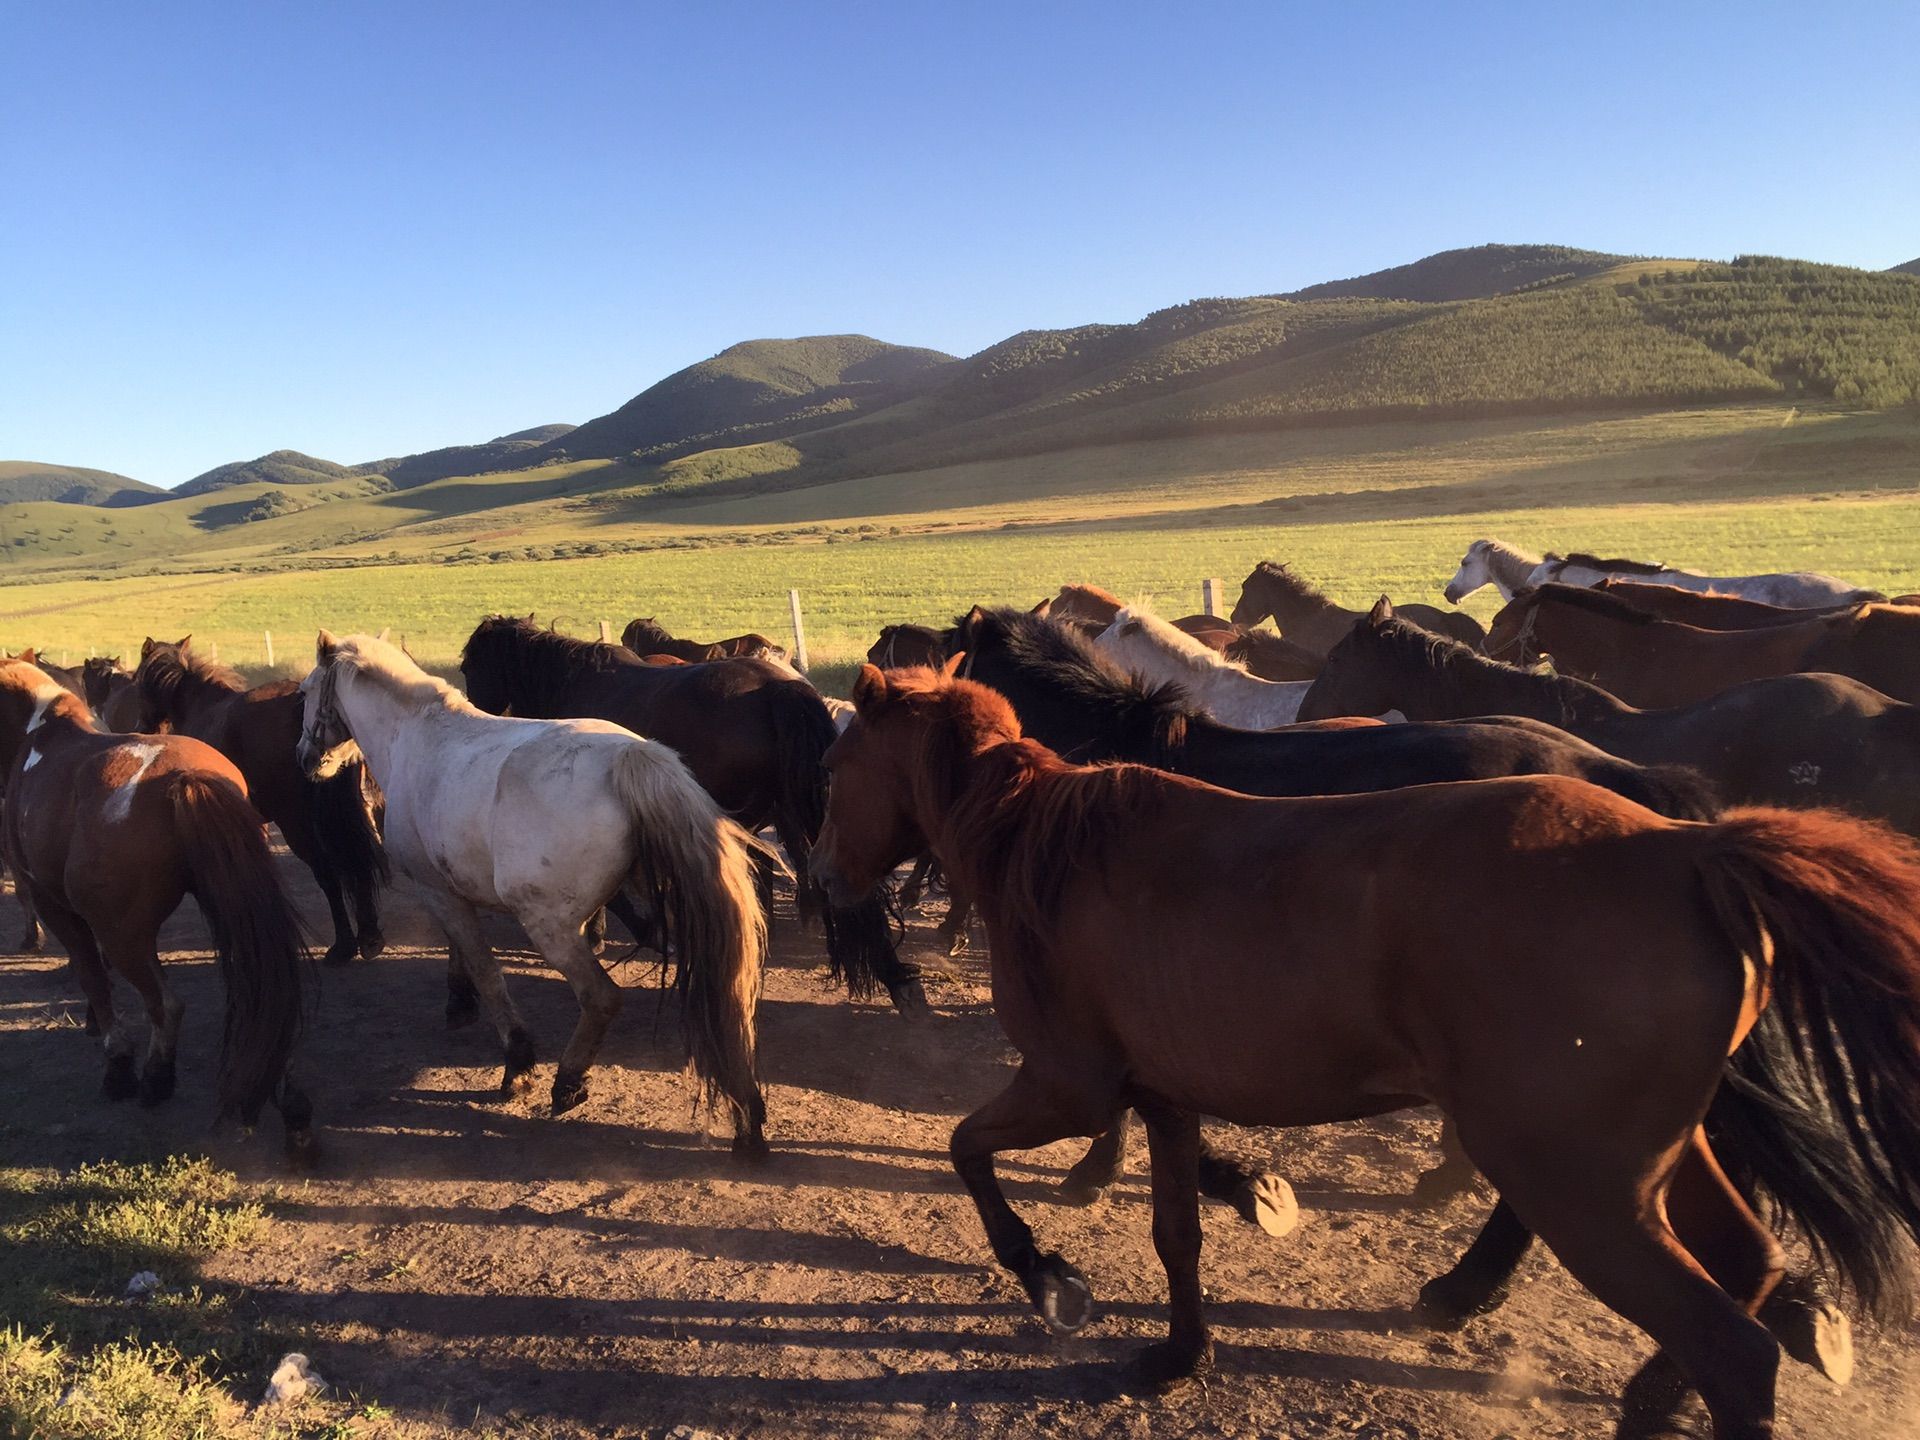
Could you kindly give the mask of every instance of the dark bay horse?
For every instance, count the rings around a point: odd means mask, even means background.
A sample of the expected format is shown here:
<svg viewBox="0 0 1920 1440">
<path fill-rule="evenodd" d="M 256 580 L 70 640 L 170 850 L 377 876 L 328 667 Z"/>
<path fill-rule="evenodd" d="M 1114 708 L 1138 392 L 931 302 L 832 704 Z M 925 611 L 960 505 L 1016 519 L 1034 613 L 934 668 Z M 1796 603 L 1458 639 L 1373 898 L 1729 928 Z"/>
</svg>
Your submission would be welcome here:
<svg viewBox="0 0 1920 1440">
<path fill-rule="evenodd" d="M 713 642 L 701 642 L 676 638 L 650 616 L 632 620 L 622 633 L 621 644 L 642 657 L 667 656 L 689 663 L 699 663 L 731 658 L 767 659 L 785 663 L 788 652 L 766 637 L 756 633 L 749 633 Z"/>
<path fill-rule="evenodd" d="M 946 658 L 946 647 L 954 632 L 911 623 L 885 625 L 867 652 L 867 661 L 883 669 L 938 666 Z"/>
<path fill-rule="evenodd" d="M 81 668 L 83 694 L 96 719 L 106 730 L 117 733 L 132 733 L 141 729 L 141 707 L 132 672 L 121 665 L 117 657 L 89 657 Z"/>
<path fill-rule="evenodd" d="M 1284 637 L 1255 629 L 1239 628 L 1223 652 L 1228 659 L 1242 665 L 1256 677 L 1271 681 L 1291 681 L 1313 679 L 1319 671 L 1322 656 Z"/>
<path fill-rule="evenodd" d="M 1138 766 L 1074 767 L 1028 738 L 1002 696 L 952 676 L 864 668 L 853 690 L 859 717 L 833 748 L 830 816 L 811 863 L 833 896 L 851 901 L 927 844 L 980 902 L 992 938 L 994 1011 L 1023 1061 L 1009 1087 L 955 1129 L 950 1152 L 997 1257 L 1056 1331 L 1079 1332 L 1095 1313 L 1088 1283 L 1061 1255 L 1042 1251 L 999 1187 L 993 1156 L 1101 1131 L 1128 1105 L 1143 1113 L 1151 1139 L 1154 1242 L 1170 1284 L 1170 1332 L 1139 1361 L 1140 1382 L 1161 1389 L 1205 1372 L 1212 1349 L 1200 1284 L 1199 1113 L 1278 1127 L 1357 1119 L 1436 1102 L 1513 1211 L 1601 1301 L 1651 1336 L 1661 1350 L 1628 1386 L 1621 1436 L 1660 1434 L 1691 1386 L 1703 1395 L 1721 1440 L 1771 1437 L 1779 1344 L 1754 1317 L 1781 1277 L 1784 1251 L 1721 1168 L 1750 1172 L 1865 1302 L 1898 1313 L 1911 1238 L 1920 1238 L 1920 1128 L 1920 848 L 1880 826 L 1827 812 L 1745 809 L 1712 824 L 1674 823 L 1596 787 L 1555 776 L 1308 799 L 1255 799 Z M 1715 1100 L 1739 1121 L 1710 1142 L 1701 1122 Z"/>
<path fill-rule="evenodd" d="M 1885 822 L 1911 836 L 1920 837 L 1920 711 L 1854 680 L 1831 674 L 1799 674 L 1749 681 L 1694 704 L 1659 710 L 1637 710 L 1596 685 L 1574 678 L 1505 664 L 1403 622 L 1384 598 L 1333 651 L 1301 708 L 1303 719 L 1374 713 L 1368 706 L 1389 705 L 1415 720 L 1444 720 L 1496 714 L 1532 717 L 1558 726 L 1622 758 L 1649 765 L 1686 765 L 1706 776 L 1728 803 L 1835 807 Z"/>
<path fill-rule="evenodd" d="M 1285 639 L 1322 657 L 1340 640 L 1362 612 L 1341 607 L 1295 573 L 1286 564 L 1262 561 L 1248 574 L 1231 614 L 1232 623 L 1249 630 L 1270 616 Z M 1477 621 L 1462 612 L 1420 604 L 1408 604 L 1400 610 L 1407 619 L 1439 634 L 1479 647 L 1486 634 Z"/>
<path fill-rule="evenodd" d="M 1671 620 L 1708 630 L 1730 631 L 1762 628 L 1778 624 L 1803 622 L 1811 618 L 1851 610 L 1856 602 L 1807 608 L 1786 607 L 1714 592 L 1700 592 L 1664 585 L 1626 580 L 1606 580 L 1591 588 L 1661 619 Z"/>
<path fill-rule="evenodd" d="M 826 907 L 805 875 L 805 860 L 824 820 L 827 782 L 821 759 L 839 732 L 817 691 L 782 666 L 754 659 L 666 666 L 649 665 L 624 647 L 574 639 L 517 617 L 492 616 L 481 621 L 466 643 L 460 663 L 469 699 L 483 711 L 537 719 L 592 718 L 610 721 L 674 749 L 712 799 L 751 832 L 771 823 L 794 866 L 801 903 L 824 914 L 829 964 L 857 996 L 881 983 L 902 1015 L 916 1018 L 927 1011 L 918 971 L 898 958 L 886 897 L 876 897 L 849 911 Z"/>
<path fill-rule="evenodd" d="M 291 852 L 308 867 L 327 901 L 335 936 L 324 957 L 330 964 L 377 957 L 385 946 L 379 923 L 378 891 L 388 878 L 387 860 L 363 790 L 363 767 L 355 760 L 325 781 L 309 780 L 293 754 L 301 732 L 303 701 L 298 681 L 281 680 L 250 688 L 233 670 L 193 651 L 186 637 L 174 643 L 145 639 L 133 683 L 142 710 L 140 730 L 151 732 L 163 726 L 211 745 L 240 768 L 255 808 L 279 828 Z"/>
<path fill-rule="evenodd" d="M 1655 618 L 1613 595 L 1579 586 L 1550 584 L 1522 593 L 1500 611 L 1490 628 L 1485 653 L 1521 664 L 1549 655 L 1557 671 L 1592 681 L 1634 706 L 1658 707 L 1690 704 L 1755 678 L 1819 671 L 1852 677 L 1897 700 L 1920 703 L 1920 608 L 1870 602 L 1797 622 L 1736 631 L 1717 631 Z"/>
<path fill-rule="evenodd" d="M 158 1104 L 173 1094 L 183 1003 L 165 982 L 157 951 L 159 927 L 191 893 L 207 918 L 226 993 L 226 1022 L 218 1079 L 219 1109 L 251 1125 L 269 1101 L 282 1113 L 288 1158 L 299 1165 L 314 1157 L 310 1103 L 287 1072 L 303 1016 L 303 950 L 298 918 L 274 871 L 260 816 L 248 802 L 244 777 L 231 761 L 200 741 L 181 736 L 107 734 L 96 729 L 86 705 L 34 665 L 0 660 L 0 762 L 8 773 L 3 843 L 11 864 L 49 928 L 67 950 L 76 976 L 105 1040 L 105 1095 Z M 115 1010 L 111 976 L 116 971 L 135 988 L 152 1025 L 146 1056 L 136 1075 L 134 1031 Z"/>
<path fill-rule="evenodd" d="M 1019 610 L 976 608 L 956 623 L 954 646 L 971 676 L 1009 698 L 1028 735 L 1078 762 L 1133 761 L 1253 795 L 1288 796 L 1359 793 L 1439 782 L 1534 774 L 1560 774 L 1585 779 L 1674 818 L 1708 818 L 1717 808 L 1711 788 L 1688 769 L 1642 767 L 1619 759 L 1548 725 L 1523 720 L 1381 726 L 1335 731 L 1306 727 L 1254 733 L 1218 725 L 1193 708 L 1175 687 L 1146 687 L 1119 669 L 1076 631 Z M 1068 1199 L 1087 1202 L 1116 1180 L 1124 1165 L 1127 1125 L 1124 1117 L 1072 1170 L 1062 1188 Z M 1260 1176 L 1228 1160 L 1208 1158 L 1207 1194 L 1232 1203 L 1248 1218 L 1262 1220 Z M 1433 1203 L 1471 1184 L 1472 1168 L 1452 1161 L 1424 1175 L 1415 1197 Z M 966 904 L 964 882 L 947 873 L 956 908 Z"/>
</svg>

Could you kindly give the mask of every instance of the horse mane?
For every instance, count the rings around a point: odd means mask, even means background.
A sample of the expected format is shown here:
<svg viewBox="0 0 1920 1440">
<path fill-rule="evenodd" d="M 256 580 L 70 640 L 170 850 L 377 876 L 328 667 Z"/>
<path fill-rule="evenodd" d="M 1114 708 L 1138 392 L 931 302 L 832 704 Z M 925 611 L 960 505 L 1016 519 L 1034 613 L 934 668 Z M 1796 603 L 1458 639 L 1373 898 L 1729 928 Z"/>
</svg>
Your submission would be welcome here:
<svg viewBox="0 0 1920 1440">
<path fill-rule="evenodd" d="M 370 680 L 384 690 L 420 706 L 437 702 L 449 708 L 469 708 L 469 703 L 461 692 L 447 682 L 427 672 L 400 647 L 371 635 L 355 634 L 340 639 L 326 669 L 335 667 L 360 679 Z"/>
<path fill-rule="evenodd" d="M 1527 592 L 1536 606 L 1541 602 L 1550 601 L 1593 612 L 1623 623 L 1645 626 L 1663 623 L 1658 617 L 1633 605 L 1619 596 L 1589 587 L 1554 583 L 1537 587 Z"/>
<path fill-rule="evenodd" d="M 1222 670 L 1246 673 L 1243 667 L 1228 659 L 1143 606 L 1126 606 L 1117 613 L 1113 624 L 1123 628 L 1130 625 L 1191 671 L 1204 676 Z"/>
<path fill-rule="evenodd" d="M 229 694 L 244 694 L 249 688 L 243 678 L 231 667 L 193 651 L 191 647 L 161 643 L 144 656 L 136 674 L 142 693 L 162 712 L 170 711 L 182 692 L 194 689 L 210 689 Z"/>
<path fill-rule="evenodd" d="M 1198 713 L 1178 685 L 1146 685 L 1105 656 L 1083 632 L 1010 606 L 981 609 L 971 631 L 994 639 L 1009 662 L 1077 708 L 1091 713 L 1103 733 L 1140 733 L 1151 737 L 1157 754 L 1176 751 L 1185 744 L 1190 724 Z M 957 617 L 951 652 L 970 644 L 968 616 Z"/>
<path fill-rule="evenodd" d="M 623 644 L 625 635 L 638 634 L 647 638 L 659 640 L 672 640 L 677 639 L 653 617 L 637 617 L 628 623 L 623 632 Z"/>
<path fill-rule="evenodd" d="M 1125 603 L 1117 596 L 1099 586 L 1090 584 L 1063 584 L 1059 592 L 1059 597 L 1066 597 L 1071 593 L 1081 595 L 1104 604 L 1110 604 L 1116 607 L 1122 607 Z"/>
<path fill-rule="evenodd" d="M 471 634 L 460 656 L 462 670 L 485 665 L 502 677 L 517 709 L 527 696 L 547 697 L 583 673 L 608 673 L 635 659 L 626 647 L 579 639 L 536 625 L 530 617 L 492 615 L 483 619 Z"/>
<path fill-rule="evenodd" d="M 1263 560 L 1256 564 L 1255 573 L 1297 599 L 1310 602 L 1325 609 L 1344 610 L 1310 582 L 1293 572 L 1286 563 Z"/>
<path fill-rule="evenodd" d="M 1410 656 L 1419 662 L 1438 690 L 1448 699 L 1467 702 L 1468 707 L 1484 706 L 1489 688 L 1496 687 L 1504 694 L 1522 693 L 1529 703 L 1538 697 L 1550 700 L 1558 713 L 1549 723 L 1568 724 L 1591 712 L 1597 697 L 1610 712 L 1622 703 L 1599 686 L 1577 678 L 1501 661 L 1450 637 L 1426 629 L 1397 615 L 1380 625 L 1367 624 L 1367 636 L 1399 655 Z"/>
<path fill-rule="evenodd" d="M 1535 555 L 1509 543 L 1490 537 L 1483 537 L 1475 540 L 1469 548 L 1480 547 L 1534 567 L 1542 563 L 1545 557 Z"/>
<path fill-rule="evenodd" d="M 1546 562 L 1561 561 L 1568 565 L 1632 574 L 1655 575 L 1668 572 L 1673 568 L 1663 564 L 1643 562 L 1618 558 L 1601 558 L 1587 552 L 1573 552 L 1563 555 L 1549 551 L 1545 558 Z"/>
</svg>

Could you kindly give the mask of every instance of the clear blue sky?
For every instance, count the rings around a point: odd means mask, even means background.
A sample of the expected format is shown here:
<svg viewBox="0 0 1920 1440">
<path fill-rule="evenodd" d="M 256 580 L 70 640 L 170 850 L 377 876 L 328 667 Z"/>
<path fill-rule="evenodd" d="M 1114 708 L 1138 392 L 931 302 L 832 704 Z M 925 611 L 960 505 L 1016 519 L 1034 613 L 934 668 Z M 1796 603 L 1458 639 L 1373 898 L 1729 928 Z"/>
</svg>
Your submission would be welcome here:
<svg viewBox="0 0 1920 1440">
<path fill-rule="evenodd" d="M 966 354 L 1019 329 L 1125 319 L 1196 296 L 1274 292 L 1484 241 L 1549 241 L 1637 253 L 1719 256 L 1761 250 L 1880 268 L 1920 255 L 1920 4 L 1644 6 L 951 4 L 516 3 L 134 4 L 0 0 L 0 456 L 92 465 L 171 485 L 213 465 L 288 446 L 349 463 L 604 413 L 671 371 L 748 337 L 852 331 Z"/>
</svg>

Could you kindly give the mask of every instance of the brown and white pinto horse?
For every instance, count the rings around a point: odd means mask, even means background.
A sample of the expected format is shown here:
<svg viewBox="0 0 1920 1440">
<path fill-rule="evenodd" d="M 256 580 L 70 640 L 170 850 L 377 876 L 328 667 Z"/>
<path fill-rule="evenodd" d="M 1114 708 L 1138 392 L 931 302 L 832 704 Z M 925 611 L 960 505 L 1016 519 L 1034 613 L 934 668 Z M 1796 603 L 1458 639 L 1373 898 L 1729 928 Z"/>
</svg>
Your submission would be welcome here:
<svg viewBox="0 0 1920 1440">
<path fill-rule="evenodd" d="M 1147 1119 L 1152 1151 L 1153 1236 L 1171 1287 L 1171 1335 L 1144 1356 L 1142 1380 L 1161 1387 L 1200 1373 L 1212 1360 L 1199 1276 L 1198 1113 L 1252 1125 L 1316 1125 L 1436 1102 L 1512 1209 L 1600 1299 L 1654 1337 L 1662 1351 L 1629 1385 L 1622 1435 L 1657 1434 L 1692 1385 L 1704 1396 L 1721 1440 L 1771 1437 L 1779 1346 L 1754 1315 L 1783 1273 L 1783 1250 L 1724 1174 L 1701 1123 L 1714 1102 L 1728 1161 L 1754 1174 L 1870 1303 L 1895 1299 L 1907 1260 L 1899 1232 L 1920 1237 L 1920 1175 L 1903 1158 L 1920 1152 L 1920 848 L 1880 827 L 1826 812 L 1740 811 L 1715 824 L 1672 822 L 1594 786 L 1558 777 L 1499 779 L 1347 797 L 1260 800 L 1137 766 L 1074 767 L 1024 737 L 1008 702 L 970 681 L 865 668 L 855 686 L 858 720 L 833 748 L 830 816 L 812 860 L 830 895 L 850 901 L 927 843 L 977 899 L 991 933 L 994 1010 L 1024 1061 L 1007 1090 L 957 1127 L 950 1148 L 996 1253 L 1056 1330 L 1079 1331 L 1094 1315 L 1087 1282 L 1062 1256 L 1042 1252 L 999 1188 L 992 1156 L 1104 1130 L 1126 1105 Z"/>
<path fill-rule="evenodd" d="M 191 893 L 207 917 L 226 990 L 227 1012 L 218 1086 L 220 1111 L 252 1124 L 269 1100 L 282 1112 L 290 1161 L 312 1161 L 311 1104 L 288 1075 L 289 1059 L 303 1019 L 303 951 L 298 919 L 275 874 L 260 817 L 247 801 L 244 779 L 233 764 L 209 746 L 188 737 L 100 733 L 84 703 L 30 663 L 0 661 L 0 760 L 9 770 L 4 842 L 9 860 L 45 922 L 67 950 L 76 976 L 105 1039 L 105 1095 L 157 1104 L 172 1095 L 183 1004 L 165 983 L 156 948 L 160 926 Z M 112 971 L 134 985 L 152 1024 L 146 1058 L 135 1077 L 135 1034 L 113 1006 Z"/>
</svg>

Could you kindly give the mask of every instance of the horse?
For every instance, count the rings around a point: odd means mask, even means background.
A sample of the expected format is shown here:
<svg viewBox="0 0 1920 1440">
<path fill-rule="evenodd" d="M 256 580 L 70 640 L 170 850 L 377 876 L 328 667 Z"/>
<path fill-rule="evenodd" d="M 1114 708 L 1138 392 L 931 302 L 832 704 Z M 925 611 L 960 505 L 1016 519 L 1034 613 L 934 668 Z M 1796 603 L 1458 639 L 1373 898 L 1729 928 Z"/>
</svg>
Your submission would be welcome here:
<svg viewBox="0 0 1920 1440">
<path fill-rule="evenodd" d="M 1341 639 L 1361 613 L 1338 605 L 1282 564 L 1262 560 L 1248 575 L 1231 613 L 1232 624 L 1249 629 L 1270 616 L 1283 636 L 1315 655 L 1323 656 Z M 1412 622 L 1462 642 L 1479 646 L 1486 636 L 1478 622 L 1463 613 L 1412 603 L 1401 611 Z"/>
<path fill-rule="evenodd" d="M 1143 686 L 1077 633 L 1019 610 L 975 608 L 956 622 L 954 643 L 969 676 L 1008 697 L 1028 734 L 1051 749 L 1082 763 L 1132 761 L 1257 796 L 1282 796 L 1363 793 L 1438 782 L 1553 773 L 1585 779 L 1672 818 L 1705 819 L 1718 812 L 1710 787 L 1690 770 L 1633 765 L 1548 725 L 1525 720 L 1409 724 L 1334 731 L 1308 727 L 1268 732 L 1246 732 L 1220 725 L 1194 708 L 1177 686 Z M 1074 1166 L 1062 1186 L 1063 1199 L 1088 1204 L 1117 1179 L 1124 1166 L 1128 1127 L 1124 1118 Z M 1261 1177 L 1227 1160 L 1210 1158 L 1203 1176 L 1210 1196 L 1234 1204 L 1248 1219 L 1265 1216 Z M 1450 1159 L 1421 1177 L 1415 1200 L 1434 1204 L 1472 1184 L 1472 1164 Z M 956 910 L 966 904 L 964 882 L 947 873 Z"/>
<path fill-rule="evenodd" d="M 951 630 L 943 631 L 917 624 L 902 623 L 885 625 L 867 652 L 867 661 L 883 669 L 936 665 L 944 660 Z"/>
<path fill-rule="evenodd" d="M 1242 666 L 1251 674 L 1261 679 L 1272 681 L 1310 680 L 1317 675 L 1322 657 L 1281 636 L 1256 629 L 1238 629 L 1223 653 L 1228 660 Z"/>
<path fill-rule="evenodd" d="M 1245 730 L 1269 730 L 1293 723 L 1311 681 L 1272 682 L 1260 679 L 1144 609 L 1124 606 L 1096 641 L 1098 647 L 1147 684 L 1177 684 L 1203 712 L 1222 724 Z"/>
<path fill-rule="evenodd" d="M 1795 673 L 1824 672 L 1852 677 L 1899 701 L 1920 702 L 1920 609 L 1872 602 L 1792 623 L 1738 631 L 1715 631 L 1655 618 L 1613 595 L 1584 587 L 1550 584 L 1522 593 L 1493 619 L 1485 652 L 1523 662 L 1548 654 L 1557 671 L 1597 683 L 1631 705 L 1655 708 L 1690 704 L 1752 679 Z"/>
<path fill-rule="evenodd" d="M 112 735 L 98 730 L 85 703 L 37 667 L 17 659 L 0 661 L 0 763 L 8 774 L 2 845 L 20 884 L 63 947 L 105 1043 L 104 1096 L 160 1104 L 175 1090 L 177 1042 L 185 1005 L 166 983 L 158 955 L 158 929 L 191 893 L 206 916 L 227 1000 L 217 1086 L 219 1114 L 253 1125 L 268 1102 L 282 1115 L 287 1160 L 298 1168 L 317 1156 L 310 1100 L 290 1076 L 290 1061 L 304 1018 L 304 952 L 299 920 L 274 871 L 260 816 L 248 801 L 244 776 L 226 757 L 191 736 Z M 134 986 L 151 1024 L 146 1054 L 135 1074 L 136 1035 L 113 1003 L 113 971 Z"/>
<path fill-rule="evenodd" d="M 82 699 L 86 700 L 86 690 L 81 670 L 57 665 L 45 659 L 36 647 L 26 647 L 10 657 L 0 654 L 1 658 L 14 658 L 35 666 L 70 693 Z"/>
<path fill-rule="evenodd" d="M 1853 609 L 1853 603 L 1800 608 L 1778 606 L 1715 592 L 1703 592 L 1638 581 L 1608 579 L 1588 588 L 1609 595 L 1651 615 L 1708 630 L 1747 630 L 1800 621 Z"/>
<path fill-rule="evenodd" d="M 552 1114 L 563 1114 L 588 1098 L 587 1072 L 623 999 L 582 935 L 587 920 L 626 885 L 649 897 L 674 944 L 672 984 L 683 1000 L 682 1027 L 687 1060 L 708 1102 L 725 1104 L 735 1126 L 734 1154 L 750 1160 L 765 1157 L 764 1104 L 756 1074 L 756 1010 L 767 937 L 754 866 L 764 847 L 721 812 L 671 748 L 603 721 L 513 719 L 486 714 L 391 644 L 363 634 L 339 639 L 322 629 L 316 639 L 316 666 L 301 683 L 303 718 L 296 756 L 308 777 L 325 782 L 362 756 L 386 796 L 387 850 L 446 932 L 454 960 L 477 991 L 505 1049 L 501 1094 L 521 1094 L 531 1085 L 535 1050 L 479 922 L 481 910 L 504 910 L 516 919 L 545 960 L 568 979 L 581 1014 L 556 1069 L 550 1097 Z"/>
<path fill-rule="evenodd" d="M 322 784 L 307 779 L 294 758 L 303 705 L 299 683 L 288 678 L 249 688 L 233 670 L 190 649 L 190 636 L 172 643 L 145 638 L 131 685 L 140 705 L 140 731 L 169 730 L 202 740 L 232 760 L 245 777 L 252 803 L 281 833 L 293 854 L 308 867 L 328 906 L 334 937 L 323 958 L 331 965 L 376 958 L 385 947 L 379 921 L 378 890 L 389 878 L 386 858 L 363 793 L 361 766 L 350 763 Z"/>
<path fill-rule="evenodd" d="M 771 662 L 749 659 L 663 667 L 650 666 L 624 647 L 573 639 L 514 616 L 483 618 L 466 643 L 460 662 L 468 696 L 482 711 L 533 718 L 594 718 L 613 722 L 674 748 L 709 795 L 752 833 L 771 823 L 795 868 L 800 905 L 823 914 L 830 967 L 856 997 L 884 985 L 897 1011 L 912 1020 L 928 1014 L 918 970 L 898 958 L 888 906 L 879 898 L 849 913 L 829 908 L 804 873 L 805 857 L 824 818 L 826 779 L 820 760 L 839 732 L 822 699 L 810 684 Z M 452 1002 L 464 1003 L 456 985 Z"/>
<path fill-rule="evenodd" d="M 1199 1274 L 1199 1113 L 1252 1125 L 1312 1125 L 1436 1103 L 1455 1120 L 1467 1153 L 1575 1278 L 1660 1347 L 1627 1389 L 1621 1435 L 1658 1434 L 1691 1387 L 1702 1394 L 1721 1440 L 1772 1436 L 1779 1343 L 1754 1316 L 1780 1279 L 1785 1253 L 1721 1168 L 1748 1169 L 1867 1306 L 1897 1312 L 1910 1238 L 1920 1239 L 1920 1177 L 1901 1159 L 1920 1152 L 1920 847 L 1873 823 L 1822 812 L 1744 809 L 1711 824 L 1677 824 L 1592 786 L 1559 777 L 1527 777 L 1309 800 L 1252 798 L 1138 766 L 1073 766 L 1026 736 L 1006 699 L 953 675 L 863 668 L 852 692 L 859 719 L 832 748 L 829 820 L 810 862 L 831 895 L 850 901 L 928 844 L 977 897 L 993 940 L 993 1010 L 1023 1062 L 1005 1091 L 958 1124 L 949 1149 L 994 1253 L 1057 1333 L 1084 1330 L 1096 1308 L 1088 1282 L 1061 1254 L 1043 1252 L 1000 1188 L 993 1156 L 1102 1130 L 1129 1105 L 1147 1120 L 1152 1152 L 1153 1235 L 1169 1286 L 1169 1332 L 1137 1361 L 1137 1383 L 1161 1391 L 1207 1373 L 1213 1356 Z M 1701 1120 L 1715 1103 L 1739 1121 L 1709 1141 Z"/>
<path fill-rule="evenodd" d="M 699 663 L 731 658 L 769 659 L 785 663 L 789 653 L 767 637 L 756 633 L 749 633 L 713 642 L 700 642 L 675 638 L 651 617 L 640 617 L 630 622 L 622 633 L 621 644 L 641 657 L 668 656 L 690 663 Z"/>
<path fill-rule="evenodd" d="M 1096 634 L 1112 624 L 1126 603 L 1098 586 L 1069 584 L 1034 608 L 1033 613 L 1056 621 L 1083 624 Z M 1193 614 L 1168 622 L 1215 652 L 1223 652 L 1238 638 L 1240 631 L 1232 622 L 1210 614 Z"/>
<path fill-rule="evenodd" d="M 1504 601 L 1510 601 L 1522 590 L 1553 582 L 1588 587 L 1613 579 L 1726 595 L 1784 608 L 1816 608 L 1884 601 L 1886 595 L 1819 572 L 1782 572 L 1734 576 L 1714 576 L 1654 563 L 1617 558 L 1603 558 L 1583 552 L 1537 556 L 1496 540 L 1482 539 L 1471 543 L 1453 580 L 1446 587 L 1446 597 L 1455 603 L 1487 584 L 1497 585 Z"/>
</svg>

